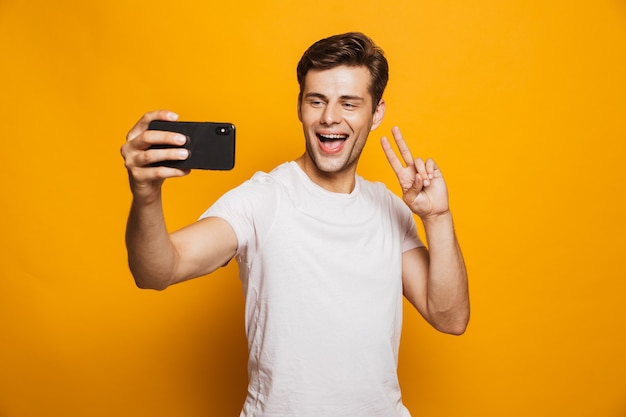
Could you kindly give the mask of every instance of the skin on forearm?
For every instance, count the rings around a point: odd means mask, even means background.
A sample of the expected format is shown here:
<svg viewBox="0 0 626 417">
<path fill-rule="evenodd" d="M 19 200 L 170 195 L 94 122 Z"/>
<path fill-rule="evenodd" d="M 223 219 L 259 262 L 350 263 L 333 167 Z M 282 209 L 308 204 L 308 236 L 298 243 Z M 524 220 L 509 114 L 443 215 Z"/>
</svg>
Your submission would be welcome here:
<svg viewBox="0 0 626 417">
<path fill-rule="evenodd" d="M 178 255 L 170 240 L 166 227 L 163 214 L 161 199 L 157 198 L 150 203 L 144 204 L 133 201 L 128 219 L 126 231 L 126 243 L 128 254 L 128 262 L 137 286 L 141 288 L 162 290 L 170 285 L 173 271 L 177 262 Z"/>
<path fill-rule="evenodd" d="M 455 235 L 454 227 L 451 213 L 449 211 L 442 214 L 422 219 L 429 248 L 429 264 L 427 282 L 426 308 L 433 325 L 437 328 L 448 333 L 462 334 L 465 330 L 469 320 L 469 299 L 467 273 L 462 254 Z"/>
</svg>

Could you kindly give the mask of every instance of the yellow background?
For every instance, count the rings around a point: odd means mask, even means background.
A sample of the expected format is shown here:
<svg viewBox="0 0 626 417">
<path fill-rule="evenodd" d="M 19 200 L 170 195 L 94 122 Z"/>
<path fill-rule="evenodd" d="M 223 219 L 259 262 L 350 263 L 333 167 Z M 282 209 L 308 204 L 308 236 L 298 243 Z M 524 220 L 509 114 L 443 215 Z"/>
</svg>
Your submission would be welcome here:
<svg viewBox="0 0 626 417">
<path fill-rule="evenodd" d="M 1 417 L 48 416 L 237 416 L 247 387 L 241 289 L 234 263 L 218 273 L 159 292 L 135 289 L 126 264 L 123 236 L 130 195 L 119 149 L 128 130 L 144 112 L 162 107 L 174 110 L 185 120 L 229 121 L 238 125 L 237 164 L 232 172 L 199 172 L 165 184 L 165 209 L 170 229 L 190 223 L 220 195 L 255 173 L 296 157 L 305 149 L 296 115 L 295 66 L 303 50 L 318 38 L 350 30 L 365 31 L 384 48 L 392 65 L 385 122 L 371 137 L 359 170 L 366 178 L 384 181 L 396 192 L 398 187 L 377 142 L 394 124 L 401 125 L 415 154 L 437 159 L 448 181 L 458 234 L 466 257 L 471 280 L 472 318 L 467 334 L 459 338 L 439 334 L 427 326 L 414 310 L 406 309 L 399 370 L 405 402 L 415 416 L 563 416 L 626 417 L 626 274 L 624 270 L 626 118 L 626 4 L 621 0 L 573 1 L 334 1 L 297 2 L 285 1 L 33 1 L 1 0 L 0 9 L 1 254 L 0 271 L 0 413 Z"/>
</svg>

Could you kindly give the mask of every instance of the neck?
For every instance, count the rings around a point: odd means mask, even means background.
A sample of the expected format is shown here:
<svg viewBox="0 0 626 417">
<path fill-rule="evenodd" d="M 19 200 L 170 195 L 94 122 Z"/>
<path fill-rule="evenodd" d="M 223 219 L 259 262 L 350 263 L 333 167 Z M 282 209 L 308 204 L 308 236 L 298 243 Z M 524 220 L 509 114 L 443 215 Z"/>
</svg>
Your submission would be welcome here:
<svg viewBox="0 0 626 417">
<path fill-rule="evenodd" d="M 354 190 L 355 184 L 356 165 L 349 169 L 338 172 L 326 172 L 319 170 L 310 158 L 309 159 L 305 153 L 295 161 L 308 177 L 316 184 L 330 192 L 349 194 Z"/>
</svg>

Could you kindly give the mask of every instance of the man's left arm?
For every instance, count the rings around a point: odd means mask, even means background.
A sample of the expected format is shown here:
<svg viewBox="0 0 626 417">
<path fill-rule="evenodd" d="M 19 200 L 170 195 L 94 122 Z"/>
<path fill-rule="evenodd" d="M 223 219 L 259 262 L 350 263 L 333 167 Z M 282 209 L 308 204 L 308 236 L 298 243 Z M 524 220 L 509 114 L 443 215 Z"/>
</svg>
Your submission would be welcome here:
<svg viewBox="0 0 626 417">
<path fill-rule="evenodd" d="M 420 158 L 414 159 L 398 128 L 393 127 L 392 134 L 405 164 L 402 164 L 391 147 L 387 138 L 383 137 L 381 142 L 387 158 L 401 185 L 404 201 L 414 214 L 419 216 L 424 226 L 428 248 L 417 248 L 403 253 L 403 290 L 406 297 L 433 327 L 445 333 L 463 334 L 469 321 L 469 295 L 467 274 L 462 254 L 455 233 L 452 216 L 449 208 L 447 188 L 440 170 L 432 159 L 424 161 Z"/>
</svg>

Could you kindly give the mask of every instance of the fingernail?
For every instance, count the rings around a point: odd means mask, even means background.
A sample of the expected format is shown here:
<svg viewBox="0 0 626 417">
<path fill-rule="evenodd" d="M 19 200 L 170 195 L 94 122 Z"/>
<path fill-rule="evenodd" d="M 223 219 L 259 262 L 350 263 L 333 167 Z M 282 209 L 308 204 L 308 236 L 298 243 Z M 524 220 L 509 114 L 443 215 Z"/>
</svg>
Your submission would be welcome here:
<svg viewBox="0 0 626 417">
<path fill-rule="evenodd" d="M 168 120 L 177 120 L 179 116 L 175 113 L 173 112 L 169 112 L 166 117 L 167 117 Z"/>
<path fill-rule="evenodd" d="M 181 134 L 177 134 L 174 139 L 176 144 L 183 145 L 186 143 L 187 139 L 187 137 L 186 136 Z"/>
<path fill-rule="evenodd" d="M 188 152 L 189 151 L 185 149 L 181 149 L 177 151 L 178 156 L 182 159 L 186 159 L 189 156 Z"/>
</svg>

